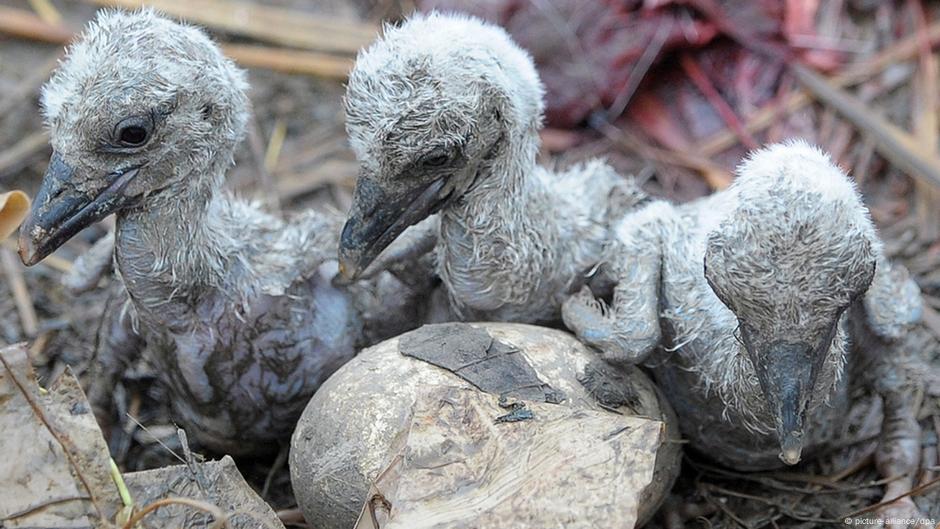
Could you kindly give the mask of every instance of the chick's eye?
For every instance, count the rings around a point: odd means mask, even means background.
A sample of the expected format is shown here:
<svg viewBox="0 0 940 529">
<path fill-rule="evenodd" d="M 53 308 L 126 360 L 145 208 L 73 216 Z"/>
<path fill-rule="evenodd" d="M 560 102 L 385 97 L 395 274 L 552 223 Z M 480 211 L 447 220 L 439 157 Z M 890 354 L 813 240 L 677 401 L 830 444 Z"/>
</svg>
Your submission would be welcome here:
<svg viewBox="0 0 940 529">
<path fill-rule="evenodd" d="M 148 132 L 144 127 L 137 125 L 130 125 L 122 128 L 119 133 L 119 139 L 122 144 L 129 146 L 138 146 L 144 144 L 148 138 Z"/>
<path fill-rule="evenodd" d="M 450 159 L 449 155 L 443 153 L 435 154 L 422 158 L 421 165 L 425 167 L 440 167 L 446 164 Z"/>
<path fill-rule="evenodd" d="M 131 148 L 140 147 L 146 144 L 150 139 L 154 125 L 153 117 L 152 113 L 150 114 L 131 116 L 122 120 L 114 126 L 107 143 L 116 148 Z"/>
</svg>

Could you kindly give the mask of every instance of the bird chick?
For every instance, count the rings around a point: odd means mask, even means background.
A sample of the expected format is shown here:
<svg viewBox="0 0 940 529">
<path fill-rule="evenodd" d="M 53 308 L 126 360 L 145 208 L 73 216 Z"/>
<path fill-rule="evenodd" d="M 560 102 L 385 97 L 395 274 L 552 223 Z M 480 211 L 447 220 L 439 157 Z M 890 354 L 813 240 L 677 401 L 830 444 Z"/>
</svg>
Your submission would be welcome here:
<svg viewBox="0 0 940 529">
<path fill-rule="evenodd" d="M 566 300 L 562 314 L 566 325 L 584 341 L 599 348 L 610 362 L 648 363 L 679 415 L 681 428 L 693 447 L 726 465 L 745 471 L 798 463 L 803 455 L 831 442 L 847 409 L 849 384 L 858 382 L 853 370 L 872 349 L 850 348 L 850 314 L 882 341 L 891 342 L 920 317 L 919 291 L 903 269 L 888 262 L 867 211 L 852 183 L 820 150 L 795 140 L 755 152 L 738 167 L 738 177 L 729 189 L 680 207 L 659 200 L 621 219 L 600 270 L 617 282 L 610 307 L 584 291 Z M 911 410 L 899 404 L 885 407 L 884 439 L 896 442 L 898 437 L 920 439 Z M 881 350 L 875 360 L 886 377 L 892 368 L 890 356 Z M 893 464 L 890 477 L 915 474 L 915 466 Z"/>
<path fill-rule="evenodd" d="M 362 345 L 389 335 L 388 322 L 404 320 L 397 333 L 419 323 L 407 304 L 410 294 L 405 288 L 391 296 L 386 276 L 367 286 L 336 287 L 332 283 L 341 219 L 337 214 L 309 211 L 289 221 L 266 214 L 257 205 L 236 199 L 223 189 L 223 181 L 249 117 L 246 77 L 200 29 L 166 20 L 149 9 L 134 12 L 102 11 L 77 40 L 42 92 L 42 104 L 54 151 L 32 210 L 19 235 L 22 262 L 32 266 L 85 227 L 115 212 L 114 261 L 129 305 L 107 320 L 117 328 L 98 342 L 125 354 L 142 340 L 161 380 L 168 386 L 177 417 L 202 444 L 219 451 L 242 453 L 268 448 L 289 435 L 306 402 L 321 383 Z M 387 311 L 374 303 L 397 299 Z M 383 330 L 370 336 L 370 318 Z"/>
<path fill-rule="evenodd" d="M 346 99 L 347 131 L 361 168 L 354 198 L 340 242 L 341 271 L 348 277 L 357 277 L 377 255 L 409 226 L 440 211 L 436 266 L 457 316 L 468 319 L 544 322 L 559 319 L 562 298 L 577 287 L 600 256 L 612 213 L 643 199 L 640 190 L 597 159 L 558 174 L 536 165 L 543 106 L 543 88 L 529 55 L 517 46 L 503 29 L 468 16 L 435 14 L 413 16 L 399 27 L 387 27 L 383 37 L 360 53 L 348 82 Z"/>
</svg>

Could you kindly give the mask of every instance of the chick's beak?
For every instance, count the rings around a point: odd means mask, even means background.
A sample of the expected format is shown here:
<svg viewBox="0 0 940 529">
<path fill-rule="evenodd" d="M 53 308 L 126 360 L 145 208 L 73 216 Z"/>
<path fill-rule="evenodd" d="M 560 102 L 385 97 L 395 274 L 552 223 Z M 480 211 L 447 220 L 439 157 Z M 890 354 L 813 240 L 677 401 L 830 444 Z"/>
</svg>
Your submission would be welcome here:
<svg viewBox="0 0 940 529">
<path fill-rule="evenodd" d="M 133 168 L 113 173 L 107 179 L 108 184 L 102 189 L 90 195 L 76 188 L 73 181 L 74 171 L 59 154 L 54 152 L 28 215 L 20 229 L 19 242 L 19 255 L 24 264 L 32 266 L 54 251 L 81 230 L 131 202 L 133 198 L 125 194 L 126 187 L 137 175 L 139 168 Z"/>
<path fill-rule="evenodd" d="M 358 277 L 374 259 L 406 229 L 437 212 L 449 198 L 445 178 L 438 178 L 426 184 L 393 194 L 384 190 L 369 178 L 360 177 L 349 214 L 341 235 L 339 251 L 340 275 L 348 281 Z"/>
<path fill-rule="evenodd" d="M 785 464 L 794 465 L 800 461 L 803 445 L 803 439 L 806 410 L 815 382 L 814 360 L 811 355 L 812 347 L 804 343 L 777 343 L 771 345 L 764 355 L 760 355 L 761 360 L 757 369 L 760 382 L 768 405 L 775 419 L 778 440 L 781 448 L 780 458 Z"/>
</svg>

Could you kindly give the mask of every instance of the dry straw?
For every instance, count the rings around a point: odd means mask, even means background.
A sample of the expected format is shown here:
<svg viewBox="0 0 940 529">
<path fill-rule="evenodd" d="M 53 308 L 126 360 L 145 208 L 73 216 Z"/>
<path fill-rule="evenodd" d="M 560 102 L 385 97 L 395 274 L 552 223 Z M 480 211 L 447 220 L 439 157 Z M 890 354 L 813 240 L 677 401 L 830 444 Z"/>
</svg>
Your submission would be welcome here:
<svg viewBox="0 0 940 529">
<path fill-rule="evenodd" d="M 0 194 L 0 240 L 6 239 L 20 226 L 30 208 L 30 199 L 23 191 L 15 190 Z"/>
</svg>

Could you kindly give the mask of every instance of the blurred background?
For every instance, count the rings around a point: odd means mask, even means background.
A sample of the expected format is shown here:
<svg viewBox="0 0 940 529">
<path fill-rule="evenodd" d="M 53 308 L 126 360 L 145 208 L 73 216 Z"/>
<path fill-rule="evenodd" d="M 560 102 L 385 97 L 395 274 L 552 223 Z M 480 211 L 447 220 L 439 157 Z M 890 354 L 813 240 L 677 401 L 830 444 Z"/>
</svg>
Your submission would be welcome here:
<svg viewBox="0 0 940 529">
<path fill-rule="evenodd" d="M 206 27 L 234 60 L 249 71 L 254 115 L 227 184 L 240 195 L 259 200 L 274 212 L 330 205 L 346 211 L 358 168 L 345 140 L 342 103 L 343 82 L 358 49 L 374 40 L 384 22 L 393 23 L 415 10 L 437 9 L 472 13 L 502 25 L 534 56 L 547 90 L 547 109 L 541 156 L 544 163 L 560 166 L 597 155 L 608 158 L 622 173 L 636 176 L 650 193 L 679 201 L 691 200 L 729 185 L 736 164 L 750 148 L 791 137 L 803 137 L 823 147 L 856 179 L 886 243 L 887 253 L 907 266 L 923 290 L 927 308 L 922 326 L 910 338 L 909 347 L 940 363 L 940 154 L 938 150 L 938 58 L 935 48 L 940 41 L 940 2 L 915 0 L 179 0 L 0 0 L 0 190 L 36 191 L 51 151 L 37 104 L 38 93 L 72 36 L 101 8 L 152 5 L 167 14 Z M 707 516 L 711 525 L 744 527 L 809 526 L 879 499 L 871 457 L 880 416 L 876 405 L 868 416 L 853 418 L 852 442 L 807 474 L 738 475 L 689 460 L 680 485 L 688 494 L 722 506 Z M 0 342 L 31 341 L 31 360 L 47 381 L 69 366 L 81 374 L 91 358 L 98 324 L 107 298 L 107 285 L 77 297 L 63 290 L 59 279 L 75 259 L 109 228 L 108 221 L 72 240 L 50 258 L 30 270 L 21 266 L 9 239 L 0 249 Z M 145 364 L 131 371 L 114 393 L 130 419 L 110 431 L 111 450 L 122 468 L 136 470 L 171 463 L 165 448 L 179 443 L 161 392 Z M 937 475 L 937 437 L 940 432 L 940 381 L 928 380 L 921 401 L 925 469 L 918 482 L 927 483 Z M 239 467 L 272 504 L 284 510 L 293 507 L 286 471 L 269 461 L 239 461 Z M 940 518 L 940 492 L 922 496 L 926 513 Z"/>
</svg>

